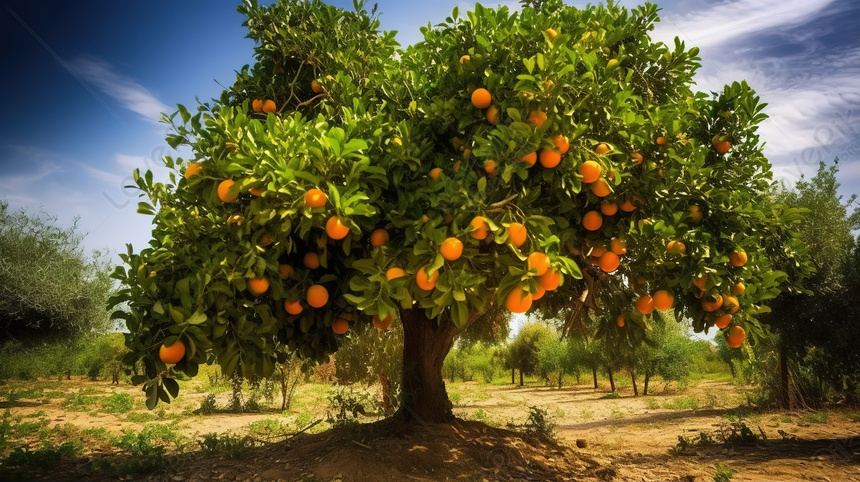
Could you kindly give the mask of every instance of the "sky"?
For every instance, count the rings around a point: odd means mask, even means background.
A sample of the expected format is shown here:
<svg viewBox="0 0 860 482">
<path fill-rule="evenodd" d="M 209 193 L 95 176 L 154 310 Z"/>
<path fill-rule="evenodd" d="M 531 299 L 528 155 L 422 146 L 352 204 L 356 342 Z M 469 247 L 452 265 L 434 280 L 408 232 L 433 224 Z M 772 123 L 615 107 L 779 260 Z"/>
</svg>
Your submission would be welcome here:
<svg viewBox="0 0 860 482">
<path fill-rule="evenodd" d="M 0 9 L 0 85 L 6 97 L 0 105 L 0 197 L 13 207 L 56 217 L 63 226 L 78 218 L 86 249 L 122 253 L 129 242 L 139 251 L 151 237 L 150 217 L 137 214 L 137 191 L 125 189 L 135 168 L 158 170 L 163 155 L 179 156 L 163 142 L 167 126 L 158 122 L 162 112 L 171 113 L 179 103 L 193 108 L 196 96 L 205 101 L 215 97 L 235 79 L 235 70 L 253 62 L 253 42 L 247 38 L 234 2 L 209 0 L 125 2 L 88 1 L 42 2 L 6 0 Z M 852 0 L 675 0 L 659 2 L 661 20 L 651 38 L 671 44 L 677 36 L 689 46 L 699 46 L 703 65 L 696 77 L 697 89 L 707 93 L 733 81 L 746 79 L 762 98 L 770 118 L 759 129 L 776 177 L 790 185 L 803 174 L 814 175 L 819 162 L 840 158 L 841 194 L 860 193 L 860 2 Z M 398 30 L 397 40 L 404 46 L 421 40 L 420 26 L 441 22 L 457 5 L 463 13 L 475 4 L 445 0 L 427 2 L 383 0 L 378 2 L 383 30 Z M 333 4 L 352 9 L 352 1 L 337 0 Z M 638 2 L 624 0 L 619 4 L 634 8 Z M 519 7 L 517 1 L 504 1 L 513 8 Z M 566 2 L 581 8 L 586 2 Z"/>
</svg>

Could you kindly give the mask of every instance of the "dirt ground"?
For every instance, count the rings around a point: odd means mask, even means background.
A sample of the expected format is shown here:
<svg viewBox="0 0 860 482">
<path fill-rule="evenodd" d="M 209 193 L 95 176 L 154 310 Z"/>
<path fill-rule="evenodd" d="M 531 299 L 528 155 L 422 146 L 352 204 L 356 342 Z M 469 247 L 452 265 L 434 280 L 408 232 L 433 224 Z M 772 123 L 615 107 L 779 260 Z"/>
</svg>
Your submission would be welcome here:
<svg viewBox="0 0 860 482">
<path fill-rule="evenodd" d="M 330 385 L 308 384 L 300 388 L 291 411 L 268 410 L 261 413 L 234 414 L 222 411 L 207 415 L 192 413 L 210 388 L 188 383 L 177 403 L 147 412 L 138 388 L 125 385 L 115 388 L 104 382 L 74 381 L 18 382 L 13 386 L 0 387 L 0 408 L 20 423 L 36 419 L 57 433 L 104 429 L 111 434 L 140 430 L 147 424 L 161 424 L 181 435 L 162 468 L 148 474 L 108 475 L 92 470 L 95 461 L 104 456 L 123 457 L 123 452 L 102 439 L 84 437 L 85 453 L 53 470 L 26 469 L 26 478 L 33 480 L 217 480 L 354 481 L 406 480 L 713 480 L 719 463 L 735 471 L 731 480 L 860 480 L 860 414 L 857 409 L 834 407 L 822 412 L 758 412 L 747 409 L 745 390 L 730 383 L 708 380 L 693 382 L 684 391 L 654 386 L 649 396 L 634 397 L 629 388 L 620 389 L 616 399 L 602 383 L 598 391 L 584 384 L 558 389 L 533 384 L 525 386 L 466 383 L 447 383 L 459 422 L 449 425 L 399 426 L 375 416 L 357 428 L 327 429 L 325 422 L 302 434 L 289 436 L 307 423 L 324 417 Z M 240 457 L 200 452 L 197 442 L 202 434 L 214 432 L 260 435 L 251 429 L 256 421 L 282 424 L 282 434 L 271 443 L 246 450 Z M 555 424 L 556 443 L 508 429 L 509 424 L 523 425 L 532 405 L 546 411 L 547 419 Z M 134 410 L 120 414 L 105 414 L 97 402 L 112 393 L 128 393 L 134 397 Z M 67 409 L 69 396 L 74 393 L 87 394 L 96 401 L 83 408 Z M 35 449 L 40 442 L 35 433 L 16 441 Z M 726 445 L 720 437 L 731 436 L 732 430 L 747 437 Z M 229 393 L 222 391 L 217 396 L 219 406 L 226 406 Z M 712 443 L 698 445 L 704 433 Z M 2 398 L 17 389 L 20 396 Z M 679 435 L 689 444 L 679 448 Z"/>
</svg>

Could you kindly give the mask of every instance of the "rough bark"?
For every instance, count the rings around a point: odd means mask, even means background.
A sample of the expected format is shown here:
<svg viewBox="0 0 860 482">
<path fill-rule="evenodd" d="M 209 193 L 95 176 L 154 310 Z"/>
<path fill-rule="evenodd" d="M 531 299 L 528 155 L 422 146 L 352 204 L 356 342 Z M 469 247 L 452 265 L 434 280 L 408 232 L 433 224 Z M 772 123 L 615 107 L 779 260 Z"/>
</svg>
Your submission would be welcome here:
<svg viewBox="0 0 860 482">
<path fill-rule="evenodd" d="M 592 367 L 593 381 L 595 391 L 597 388 L 598 390 L 597 368 L 596 367 Z"/>
<path fill-rule="evenodd" d="M 635 375 L 635 370 L 631 369 L 630 368 L 629 373 L 631 377 L 631 381 L 634 394 L 634 397 L 638 397 L 638 390 Z"/>
<path fill-rule="evenodd" d="M 610 383 L 611 391 L 614 392 L 616 391 L 616 388 L 614 380 L 613 373 L 611 367 L 607 369 Z"/>
<path fill-rule="evenodd" d="M 643 396 L 647 396 L 648 395 L 648 391 L 650 376 L 650 372 L 646 372 L 645 374 L 643 392 Z"/>
<path fill-rule="evenodd" d="M 511 370 L 511 383 L 512 385 L 515 384 L 515 370 L 513 367 Z"/>
<path fill-rule="evenodd" d="M 524 385 L 523 376 L 523 371 L 524 370 L 520 369 L 519 374 L 519 385 L 522 386 Z"/>
<path fill-rule="evenodd" d="M 386 370 L 384 365 L 381 365 L 378 374 L 381 386 L 382 396 L 383 408 L 386 414 L 391 413 L 393 407 L 390 395 L 390 389 Z"/>
</svg>

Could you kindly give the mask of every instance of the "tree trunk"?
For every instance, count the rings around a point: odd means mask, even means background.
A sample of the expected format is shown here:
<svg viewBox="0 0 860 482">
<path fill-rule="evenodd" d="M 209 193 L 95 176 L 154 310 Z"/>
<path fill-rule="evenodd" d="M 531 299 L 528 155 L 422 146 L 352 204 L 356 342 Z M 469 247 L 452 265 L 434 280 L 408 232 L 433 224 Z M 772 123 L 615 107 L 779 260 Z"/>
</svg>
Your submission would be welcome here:
<svg viewBox="0 0 860 482">
<path fill-rule="evenodd" d="M 616 388 L 614 380 L 613 373 L 611 368 L 607 368 L 609 380 L 610 382 L 611 391 L 614 392 L 616 391 Z"/>
<path fill-rule="evenodd" d="M 393 408 L 390 395 L 390 389 L 386 370 L 384 365 L 379 367 L 379 372 L 378 374 L 381 386 L 382 394 L 382 402 L 384 411 L 386 414 L 391 413 Z"/>
<path fill-rule="evenodd" d="M 514 384 L 515 384 L 515 370 L 513 367 L 511 370 L 511 383 Z"/>
<path fill-rule="evenodd" d="M 780 362 L 779 379 L 779 393 L 780 407 L 784 409 L 789 409 L 791 408 L 789 388 L 789 376 L 786 349 L 784 347 L 780 347 L 780 357 L 779 364 Z"/>
<path fill-rule="evenodd" d="M 634 394 L 634 397 L 638 397 L 638 390 L 636 382 L 635 374 L 635 370 L 631 369 L 630 368 L 629 373 L 631 377 L 631 381 Z"/>
<path fill-rule="evenodd" d="M 736 378 L 736 370 L 734 365 L 732 361 L 729 361 L 728 364 L 730 368 L 730 373 L 731 371 L 732 378 Z"/>
<path fill-rule="evenodd" d="M 596 390 L 598 389 L 597 370 L 597 369 L 594 365 L 592 368 L 593 379 L 594 389 Z"/>
<path fill-rule="evenodd" d="M 520 369 L 519 374 L 519 386 L 523 386 L 524 385 L 523 378 L 523 371 L 524 370 Z"/>
<path fill-rule="evenodd" d="M 441 423 L 453 421 L 452 405 L 448 397 L 442 375 L 442 367 L 444 359 L 451 349 L 457 330 L 456 325 L 447 320 L 440 325 L 437 321 L 428 319 L 422 309 L 400 310 L 404 331 L 402 402 L 398 415 L 405 420 L 426 423 Z"/>
<path fill-rule="evenodd" d="M 647 396 L 648 394 L 648 389 L 650 377 L 650 372 L 646 371 L 644 380 L 643 395 L 643 396 Z"/>
</svg>

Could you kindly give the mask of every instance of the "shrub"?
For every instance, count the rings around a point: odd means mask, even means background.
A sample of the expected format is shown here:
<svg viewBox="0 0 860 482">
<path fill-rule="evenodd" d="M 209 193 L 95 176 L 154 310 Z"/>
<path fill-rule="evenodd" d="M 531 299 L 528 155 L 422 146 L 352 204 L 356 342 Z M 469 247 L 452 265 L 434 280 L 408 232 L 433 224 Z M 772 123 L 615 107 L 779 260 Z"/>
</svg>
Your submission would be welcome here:
<svg viewBox="0 0 860 482">
<path fill-rule="evenodd" d="M 102 412 L 113 414 L 123 414 L 128 412 L 133 408 L 134 402 L 132 396 L 126 393 L 114 393 L 101 401 Z"/>
</svg>

